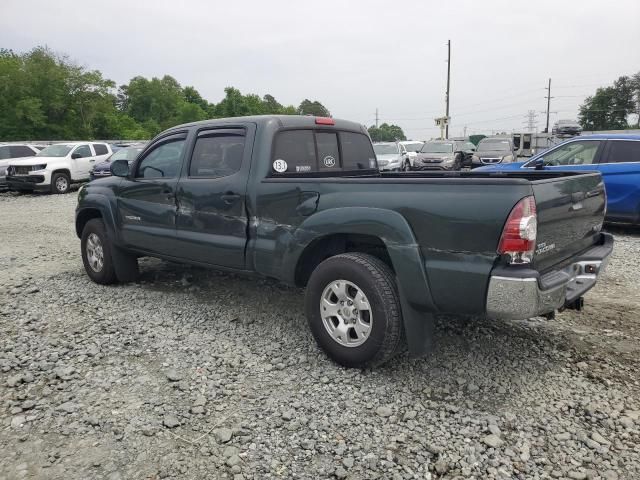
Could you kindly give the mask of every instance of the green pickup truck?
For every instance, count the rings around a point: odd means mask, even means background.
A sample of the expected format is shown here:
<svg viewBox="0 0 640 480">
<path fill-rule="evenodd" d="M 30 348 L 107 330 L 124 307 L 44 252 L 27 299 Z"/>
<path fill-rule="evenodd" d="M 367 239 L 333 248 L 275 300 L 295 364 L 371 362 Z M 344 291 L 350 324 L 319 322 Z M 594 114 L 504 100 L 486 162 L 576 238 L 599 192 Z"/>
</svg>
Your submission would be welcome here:
<svg viewBox="0 0 640 480">
<path fill-rule="evenodd" d="M 112 162 L 112 177 L 93 181 L 80 189 L 75 224 L 86 272 L 93 281 L 103 284 L 136 280 L 139 256 L 147 256 L 277 279 L 291 285 L 306 287 L 305 313 L 316 341 L 331 358 L 347 367 L 366 367 L 380 364 L 406 348 L 415 356 L 427 352 L 433 339 L 433 316 L 442 313 L 516 319 L 553 314 L 557 309 L 582 307 L 582 295 L 594 285 L 613 248 L 613 237 L 601 231 L 606 207 L 605 189 L 599 173 L 545 171 L 380 173 L 367 130 L 359 123 L 311 116 L 258 116 L 210 120 L 173 127 L 153 139 L 130 167 L 125 160 Z"/>
</svg>

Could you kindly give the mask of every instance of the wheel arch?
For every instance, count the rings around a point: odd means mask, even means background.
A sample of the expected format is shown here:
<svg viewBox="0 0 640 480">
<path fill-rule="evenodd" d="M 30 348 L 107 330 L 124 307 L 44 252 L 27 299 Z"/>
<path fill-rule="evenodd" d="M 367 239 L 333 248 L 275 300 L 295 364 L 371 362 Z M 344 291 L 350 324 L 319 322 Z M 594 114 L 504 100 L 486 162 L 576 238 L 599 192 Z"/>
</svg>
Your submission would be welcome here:
<svg viewBox="0 0 640 480">
<path fill-rule="evenodd" d="M 402 307 L 403 318 L 410 353 L 417 355 L 427 352 L 432 343 L 433 331 L 433 314 L 437 309 L 432 297 L 421 252 L 413 231 L 405 218 L 400 214 L 391 210 L 365 207 L 352 207 L 325 210 L 309 217 L 295 232 L 287 250 L 282 259 L 286 279 L 292 283 L 300 282 L 306 273 L 314 270 L 303 262 L 316 261 L 328 251 L 335 251 L 337 247 L 348 248 L 350 239 L 366 239 L 365 245 L 383 246 L 388 258 L 389 265 L 394 272 Z"/>
</svg>

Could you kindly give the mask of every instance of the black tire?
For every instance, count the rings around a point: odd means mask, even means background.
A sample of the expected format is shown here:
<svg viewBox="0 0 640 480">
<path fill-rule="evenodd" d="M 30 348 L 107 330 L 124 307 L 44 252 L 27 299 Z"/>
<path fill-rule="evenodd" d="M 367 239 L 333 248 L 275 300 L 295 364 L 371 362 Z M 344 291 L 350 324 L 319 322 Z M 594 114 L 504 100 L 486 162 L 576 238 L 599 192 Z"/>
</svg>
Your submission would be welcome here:
<svg viewBox="0 0 640 480">
<path fill-rule="evenodd" d="M 453 170 L 456 171 L 460 171 L 462 167 L 462 158 L 461 154 L 456 154 L 454 160 Z"/>
<path fill-rule="evenodd" d="M 55 194 L 64 194 L 70 191 L 71 182 L 69 176 L 65 173 L 60 172 L 52 174 L 51 185 L 51 192 Z"/>
<path fill-rule="evenodd" d="M 410 161 L 409 160 L 405 160 L 402 170 L 406 172 L 410 171 L 412 170 Z"/>
<path fill-rule="evenodd" d="M 400 302 L 393 272 L 383 261 L 369 254 L 357 253 L 347 253 L 331 257 L 319 264 L 312 274 L 307 285 L 305 301 L 306 315 L 313 335 L 319 345 L 329 357 L 339 364 L 351 368 L 359 368 L 372 367 L 383 364 L 403 349 L 405 341 Z M 371 310 L 371 327 L 369 335 L 360 346 L 345 346 L 334 340 L 325 326 L 320 310 L 324 289 L 337 280 L 345 280 L 358 286 L 367 297 Z"/>
<path fill-rule="evenodd" d="M 115 283 L 117 279 L 111 255 L 111 245 L 107 236 L 104 224 L 101 219 L 92 219 L 87 222 L 83 230 L 81 240 L 81 254 L 85 270 L 88 276 L 95 282 L 99 284 L 110 284 Z M 87 247 L 88 240 L 91 235 L 95 235 L 99 239 L 102 252 L 102 267 L 98 269 L 96 266 L 91 266 L 88 256 Z"/>
</svg>

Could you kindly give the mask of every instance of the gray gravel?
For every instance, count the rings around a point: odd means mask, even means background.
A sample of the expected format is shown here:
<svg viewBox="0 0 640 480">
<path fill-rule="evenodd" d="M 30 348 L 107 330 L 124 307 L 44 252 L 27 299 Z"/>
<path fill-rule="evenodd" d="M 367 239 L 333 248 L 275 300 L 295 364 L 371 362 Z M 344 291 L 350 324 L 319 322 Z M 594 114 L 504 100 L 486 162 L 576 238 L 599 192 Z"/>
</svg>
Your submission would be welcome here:
<svg viewBox="0 0 640 480">
<path fill-rule="evenodd" d="M 332 478 L 367 479 L 503 478 L 640 479 L 639 294 L 640 234 L 616 229 L 617 247 L 608 271 L 587 300 L 584 312 L 562 312 L 554 322 L 537 319 L 522 322 L 440 319 L 436 350 L 425 359 L 400 358 L 374 371 L 345 370 L 329 362 L 312 341 L 303 313 L 303 292 L 268 282 L 174 265 L 152 259 L 141 260 L 142 279 L 136 284 L 108 287 L 93 284 L 84 274 L 72 222 L 76 193 L 61 196 L 0 194 L 0 471 L 0 478 L 108 479 L 181 478 L 195 479 Z"/>
</svg>

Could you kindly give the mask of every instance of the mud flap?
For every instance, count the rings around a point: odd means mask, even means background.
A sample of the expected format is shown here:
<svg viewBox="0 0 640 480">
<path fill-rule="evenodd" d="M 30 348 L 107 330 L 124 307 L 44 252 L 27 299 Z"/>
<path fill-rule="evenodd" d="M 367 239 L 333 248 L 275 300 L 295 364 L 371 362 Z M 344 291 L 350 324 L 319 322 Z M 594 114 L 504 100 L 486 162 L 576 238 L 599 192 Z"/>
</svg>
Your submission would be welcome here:
<svg viewBox="0 0 640 480">
<path fill-rule="evenodd" d="M 119 282 L 126 283 L 136 281 L 139 275 L 138 262 L 136 256 L 126 252 L 112 244 L 111 249 L 111 255 L 116 276 Z"/>
<path fill-rule="evenodd" d="M 433 350 L 434 342 L 435 322 L 435 318 L 432 312 L 417 309 L 411 305 L 404 294 L 400 285 L 398 285 L 401 306 L 405 332 L 409 355 L 412 357 L 418 357 L 423 356 L 429 353 Z"/>
</svg>

